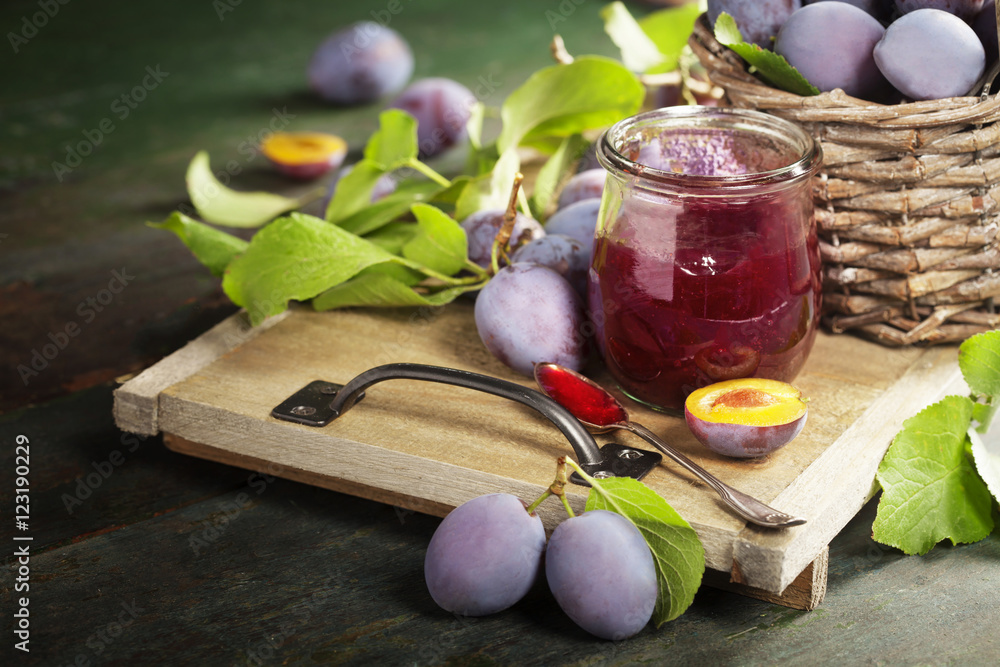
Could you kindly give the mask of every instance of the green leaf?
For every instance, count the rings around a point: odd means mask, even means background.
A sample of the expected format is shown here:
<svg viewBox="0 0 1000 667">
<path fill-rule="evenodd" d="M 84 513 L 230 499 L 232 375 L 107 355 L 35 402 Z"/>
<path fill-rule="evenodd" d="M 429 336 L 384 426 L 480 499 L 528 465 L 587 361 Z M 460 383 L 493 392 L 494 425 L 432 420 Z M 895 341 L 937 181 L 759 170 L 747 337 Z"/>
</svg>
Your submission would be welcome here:
<svg viewBox="0 0 1000 667">
<path fill-rule="evenodd" d="M 371 205 L 371 196 L 377 181 L 386 173 L 386 169 L 380 164 L 371 160 L 363 159 L 353 165 L 350 172 L 340 178 L 325 213 L 326 220 L 335 224 L 339 224 L 350 217 Z"/>
<path fill-rule="evenodd" d="M 890 447 L 878 470 L 877 479 L 883 490 L 873 528 L 873 538 L 881 543 L 896 547 L 909 554 L 924 554 L 940 541 L 948 538 L 953 544 L 974 542 L 986 537 L 993 528 L 990 493 L 976 472 L 966 452 L 973 405 L 969 397 L 949 396 L 906 421 Z"/>
<path fill-rule="evenodd" d="M 402 249 L 403 256 L 439 273 L 452 276 L 468 265 L 467 250 L 468 244 L 465 231 L 457 222 L 437 208 L 426 204 L 415 204 L 412 208 L 419 230 L 415 236 Z"/>
<path fill-rule="evenodd" d="M 655 73 L 672 71 L 678 68 L 683 51 L 687 44 L 695 23 L 701 12 L 698 3 L 688 3 L 677 7 L 669 8 L 654 12 L 639 20 L 639 25 L 656 46 L 664 58 L 663 64 L 650 70 Z"/>
<path fill-rule="evenodd" d="M 722 44 L 730 48 L 756 69 L 757 74 L 771 84 L 785 91 L 804 96 L 818 95 L 820 91 L 810 83 L 783 57 L 758 45 L 744 42 L 734 18 L 726 13 L 721 13 L 715 24 L 715 37 Z"/>
<path fill-rule="evenodd" d="M 367 267 L 358 273 L 352 280 L 356 280 L 364 277 L 370 274 L 383 274 L 390 277 L 406 286 L 414 286 L 425 280 L 425 276 L 419 271 L 413 268 L 393 262 L 386 262 Z M 346 284 L 352 281 L 348 281 L 340 285 Z"/>
<path fill-rule="evenodd" d="M 416 158 L 418 153 L 417 120 L 407 112 L 397 109 L 389 109 L 380 113 L 379 118 L 380 127 L 369 139 L 364 152 L 364 158 L 382 166 L 385 171 L 390 171 Z"/>
<path fill-rule="evenodd" d="M 392 222 L 365 236 L 366 240 L 395 255 L 401 255 L 402 249 L 419 231 L 418 226 L 411 222 Z"/>
<path fill-rule="evenodd" d="M 633 72 L 646 72 L 664 63 L 664 56 L 653 41 L 642 28 L 622 2 L 613 2 L 601 8 L 600 15 L 604 22 L 604 30 L 621 52 L 623 65 Z"/>
<path fill-rule="evenodd" d="M 636 76 L 621 64 L 610 59 L 593 56 L 584 56 L 567 65 L 554 65 L 538 71 L 506 98 L 501 109 L 502 129 L 497 141 L 498 152 L 502 154 L 525 142 L 548 136 L 565 137 L 590 129 L 607 126 L 638 111 L 644 99 L 644 88 Z"/>
<path fill-rule="evenodd" d="M 472 180 L 470 176 L 462 175 L 453 179 L 451 185 L 446 188 L 440 189 L 427 200 L 431 203 L 455 206 Z"/>
<path fill-rule="evenodd" d="M 975 402 L 973 410 L 973 419 L 977 424 L 977 430 L 984 434 L 988 430 L 997 411 L 1000 406 L 1000 400 L 995 403 L 989 403 Z"/>
<path fill-rule="evenodd" d="M 421 180 L 410 182 L 397 188 L 397 190 L 376 202 L 361 208 L 352 214 L 335 223 L 345 230 L 360 236 L 365 236 L 374 231 L 408 213 L 413 204 L 430 200 L 442 191 L 442 187 L 435 183 Z"/>
<path fill-rule="evenodd" d="M 198 260 L 210 270 L 213 275 L 221 276 L 231 261 L 247 249 L 248 242 L 192 219 L 179 212 L 175 212 L 162 223 L 146 223 L 151 227 L 173 231 L 191 251 Z"/>
<path fill-rule="evenodd" d="M 234 303 L 247 309 L 252 323 L 256 326 L 266 318 L 284 311 L 290 300 L 307 300 L 353 277 L 366 267 L 383 262 L 408 263 L 372 243 L 312 216 L 295 213 L 275 221 L 255 234 L 246 251 L 228 266 L 223 281 L 223 289 Z"/>
<path fill-rule="evenodd" d="M 629 478 L 608 478 L 594 481 L 585 506 L 586 511 L 604 509 L 623 515 L 635 524 L 647 542 L 654 558 L 660 591 L 653 616 L 654 623 L 658 626 L 681 615 L 690 605 L 700 585 L 705 566 L 704 549 L 694 530 L 661 496 L 639 481 Z"/>
<path fill-rule="evenodd" d="M 361 306 L 395 307 L 402 306 L 432 306 L 443 305 L 452 301 L 462 293 L 481 288 L 481 284 L 445 288 L 428 294 L 421 294 L 388 274 L 376 272 L 369 272 L 330 289 L 312 300 L 314 308 L 319 311 L 346 307 Z"/>
<path fill-rule="evenodd" d="M 959 349 L 959 365 L 965 380 L 973 392 L 990 397 L 995 397 L 994 402 L 1000 401 L 1000 330 L 994 330 L 975 335 L 963 342 Z"/>
<path fill-rule="evenodd" d="M 483 203 L 488 197 L 488 193 L 491 181 L 491 174 L 487 173 L 470 180 L 458 198 L 455 203 L 455 216 L 456 220 L 461 221 L 473 213 L 480 210 L 485 207 Z"/>
<path fill-rule="evenodd" d="M 531 199 L 531 207 L 535 218 L 540 219 L 544 216 L 556 194 L 557 189 L 566 174 L 579 158 L 589 144 L 581 135 L 577 134 L 564 139 L 554 154 L 550 157 L 539 171 L 536 177 Z"/>
<path fill-rule="evenodd" d="M 478 101 L 471 107 L 469 119 L 466 124 L 466 128 L 470 143 L 473 149 L 477 151 L 482 148 L 482 136 L 486 110 L 485 106 L 482 102 Z"/>
<path fill-rule="evenodd" d="M 189 197 L 200 215 L 208 222 L 231 227 L 248 228 L 258 227 L 283 213 L 300 208 L 306 204 L 322 196 L 325 191 L 321 188 L 313 191 L 299 198 L 291 198 L 265 192 L 243 192 L 235 191 L 225 186 L 217 180 L 210 167 L 209 154 L 205 151 L 199 151 L 191 161 L 186 174 L 186 180 Z"/>
<path fill-rule="evenodd" d="M 506 209 L 508 205 L 512 188 L 516 175 L 520 169 L 520 159 L 516 148 L 511 148 L 501 154 L 494 168 L 489 180 L 489 191 L 481 196 L 478 202 L 480 209 Z"/>
</svg>

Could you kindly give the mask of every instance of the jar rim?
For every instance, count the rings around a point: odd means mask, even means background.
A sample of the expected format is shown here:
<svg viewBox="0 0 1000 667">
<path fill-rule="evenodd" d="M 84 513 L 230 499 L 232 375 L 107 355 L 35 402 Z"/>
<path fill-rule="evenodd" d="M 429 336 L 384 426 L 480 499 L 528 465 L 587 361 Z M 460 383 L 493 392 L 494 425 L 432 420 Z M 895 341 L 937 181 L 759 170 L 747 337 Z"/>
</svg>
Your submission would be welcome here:
<svg viewBox="0 0 1000 667">
<path fill-rule="evenodd" d="M 598 162 L 609 172 L 622 172 L 657 185 L 690 188 L 732 188 L 742 186 L 757 186 L 798 180 L 802 177 L 811 176 L 819 170 L 822 160 L 821 147 L 806 130 L 796 123 L 759 111 L 741 108 L 689 105 L 663 108 L 645 112 L 621 120 L 605 131 L 598 142 L 597 153 Z M 798 158 L 783 166 L 773 169 L 735 175 L 700 175 L 661 170 L 635 162 L 621 153 L 620 149 L 629 132 L 639 126 L 684 129 L 702 129 L 708 127 L 721 127 L 766 135 L 799 153 Z"/>
</svg>

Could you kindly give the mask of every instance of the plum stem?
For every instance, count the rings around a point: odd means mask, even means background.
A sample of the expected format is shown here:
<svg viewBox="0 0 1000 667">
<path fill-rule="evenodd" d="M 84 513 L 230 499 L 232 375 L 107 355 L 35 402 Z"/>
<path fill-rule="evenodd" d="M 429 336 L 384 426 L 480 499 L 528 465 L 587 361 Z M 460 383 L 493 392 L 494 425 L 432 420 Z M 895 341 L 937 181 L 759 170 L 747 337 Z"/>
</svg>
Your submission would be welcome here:
<svg viewBox="0 0 1000 667">
<path fill-rule="evenodd" d="M 557 460 L 557 466 L 555 478 L 546 491 L 527 508 L 529 514 L 533 513 L 536 508 L 546 499 L 554 495 L 559 497 L 570 519 L 576 516 L 569 503 L 565 493 L 565 487 L 568 482 L 568 476 L 566 466 L 566 457 L 559 457 Z"/>
<path fill-rule="evenodd" d="M 615 498 L 606 491 L 598 480 L 586 473 L 580 466 L 570 459 L 563 457 L 568 465 L 582 478 L 589 484 L 594 492 L 603 497 L 613 511 L 627 518 L 629 518 L 624 508 L 617 502 Z"/>
<path fill-rule="evenodd" d="M 554 60 L 560 64 L 570 64 L 574 61 L 574 57 L 567 50 L 563 39 L 560 34 L 555 34 L 550 44 L 550 50 Z"/>
<path fill-rule="evenodd" d="M 522 173 L 517 172 L 514 176 L 508 205 L 504 214 L 503 222 L 495 237 L 491 252 L 491 264 L 494 275 L 499 272 L 499 255 L 502 253 L 505 260 L 507 260 L 506 247 L 510 239 L 516 219 L 517 213 L 518 194 L 524 177 Z"/>
</svg>

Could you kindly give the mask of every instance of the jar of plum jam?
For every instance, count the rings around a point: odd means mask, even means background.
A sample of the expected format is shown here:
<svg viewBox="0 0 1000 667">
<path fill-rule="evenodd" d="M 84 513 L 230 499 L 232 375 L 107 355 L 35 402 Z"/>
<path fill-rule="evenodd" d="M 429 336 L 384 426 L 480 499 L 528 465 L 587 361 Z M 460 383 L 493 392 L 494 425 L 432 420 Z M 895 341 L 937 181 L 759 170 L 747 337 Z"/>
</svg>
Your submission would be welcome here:
<svg viewBox="0 0 1000 667">
<path fill-rule="evenodd" d="M 749 376 L 791 381 L 804 365 L 815 339 L 821 306 L 820 262 L 813 209 L 811 179 L 820 167 L 821 150 L 806 131 L 789 121 L 751 110 L 690 106 L 659 109 L 628 118 L 611 127 L 598 143 L 598 159 L 607 172 L 589 276 L 589 305 L 606 365 L 624 392 L 636 400 L 666 411 L 682 411 L 685 397 L 695 389 L 719 381 Z"/>
</svg>

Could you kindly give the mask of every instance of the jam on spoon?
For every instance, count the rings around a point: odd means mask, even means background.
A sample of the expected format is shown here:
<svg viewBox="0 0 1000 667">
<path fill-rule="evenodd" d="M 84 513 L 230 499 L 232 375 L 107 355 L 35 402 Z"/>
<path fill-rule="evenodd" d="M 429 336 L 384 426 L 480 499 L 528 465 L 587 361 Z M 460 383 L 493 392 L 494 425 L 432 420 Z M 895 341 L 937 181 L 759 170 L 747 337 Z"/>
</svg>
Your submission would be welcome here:
<svg viewBox="0 0 1000 667">
<path fill-rule="evenodd" d="M 534 376 L 542 392 L 567 409 L 592 432 L 600 433 L 615 429 L 627 430 L 641 437 L 714 489 L 728 506 L 745 519 L 759 526 L 781 528 L 803 524 L 807 520 L 780 512 L 722 482 L 672 447 L 642 425 L 631 421 L 627 411 L 616 398 L 600 386 L 584 376 L 570 369 L 551 363 L 537 363 L 534 367 Z"/>
</svg>

